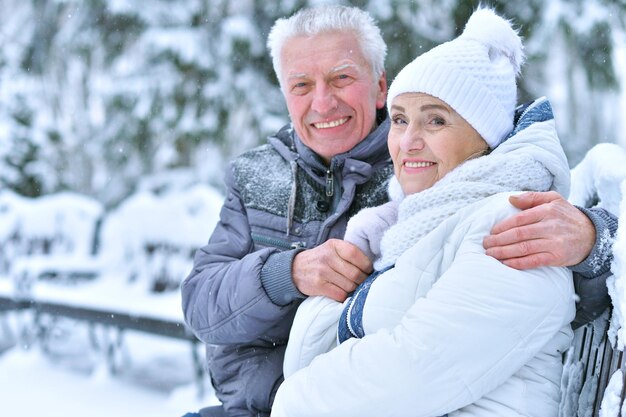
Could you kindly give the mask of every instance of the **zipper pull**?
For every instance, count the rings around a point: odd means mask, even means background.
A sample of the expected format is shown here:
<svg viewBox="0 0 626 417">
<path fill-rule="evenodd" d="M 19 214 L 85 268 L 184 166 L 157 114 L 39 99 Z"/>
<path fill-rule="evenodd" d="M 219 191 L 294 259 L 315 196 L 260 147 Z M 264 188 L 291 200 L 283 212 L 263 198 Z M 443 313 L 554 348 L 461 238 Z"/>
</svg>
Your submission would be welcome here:
<svg viewBox="0 0 626 417">
<path fill-rule="evenodd" d="M 306 248 L 306 242 L 295 242 L 290 245 L 291 250 L 292 249 L 301 249 Z"/>
<path fill-rule="evenodd" d="M 326 172 L 326 187 L 325 191 L 327 197 L 332 197 L 334 193 L 334 181 L 332 172 L 328 169 Z"/>
</svg>

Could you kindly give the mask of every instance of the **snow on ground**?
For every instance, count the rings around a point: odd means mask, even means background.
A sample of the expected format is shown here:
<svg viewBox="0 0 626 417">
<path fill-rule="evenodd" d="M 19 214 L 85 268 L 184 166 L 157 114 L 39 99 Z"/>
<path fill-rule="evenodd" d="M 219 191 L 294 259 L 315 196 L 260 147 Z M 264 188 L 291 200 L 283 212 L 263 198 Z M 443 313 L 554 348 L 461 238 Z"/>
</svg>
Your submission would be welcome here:
<svg viewBox="0 0 626 417">
<path fill-rule="evenodd" d="M 201 399 L 193 377 L 192 345 L 186 341 L 127 330 L 116 358 L 120 371 L 114 376 L 108 369 L 105 343 L 117 340 L 117 332 L 103 326 L 97 326 L 91 335 L 87 323 L 61 318 L 51 324 L 53 330 L 46 340 L 45 346 L 24 336 L 24 330 L 33 336 L 33 313 L 26 311 L 0 315 L 0 340 L 14 345 L 0 347 L 0 369 L 0 415 L 67 417 L 183 416 L 186 412 L 219 403 L 206 377 L 204 381 L 205 392 Z M 179 292 L 160 295 L 149 295 L 140 287 L 110 285 L 114 281 L 105 279 L 72 288 L 65 288 L 43 283 L 35 287 L 35 298 L 58 302 L 68 305 L 81 305 L 172 320 L 182 321 Z M 5 295 L 11 291 L 11 282 L 5 278 L 0 280 L 0 294 Z M 203 358 L 202 345 L 196 345 L 197 353 Z"/>
<path fill-rule="evenodd" d="M 148 190 L 140 191 L 103 219 L 98 254 L 91 253 L 96 221 L 100 214 L 97 210 L 76 210 L 91 207 L 90 202 L 75 194 L 38 199 L 19 198 L 7 192 L 0 193 L 0 208 L 6 216 L 0 217 L 0 255 L 7 255 L 0 262 L 0 296 L 22 298 L 159 319 L 183 323 L 180 294 L 175 285 L 191 270 L 191 253 L 206 241 L 216 221 L 223 198 L 218 192 L 202 185 L 155 195 Z M 113 328 L 65 318 L 41 317 L 46 336 L 38 338 L 33 311 L 0 312 L 0 416 L 119 417 L 131 416 L 176 417 L 203 407 L 219 403 L 206 376 L 203 382 L 204 392 L 194 379 L 193 348 L 200 359 L 204 357 L 202 345 L 186 341 L 129 330 L 120 333 Z M 173 281 L 161 292 L 155 291 L 155 276 L 165 277 Z M 113 360 L 107 354 L 112 346 L 114 351 Z M 76 272 L 84 278 L 71 279 Z M 51 278 L 41 278 L 52 270 Z M 110 364 L 115 364 L 116 371 L 109 370 Z"/>
<path fill-rule="evenodd" d="M 0 339 L 14 346 L 0 346 L 0 367 L 0 415 L 68 417 L 182 416 L 187 412 L 218 403 L 208 379 L 204 380 L 204 395 L 200 398 L 200 389 L 193 379 L 192 347 L 190 342 L 128 330 L 124 332 L 121 346 L 115 358 L 120 370 L 114 375 L 108 368 L 105 343 L 118 340 L 118 332 L 103 326 L 96 326 L 91 334 L 87 323 L 62 318 L 50 323 L 53 330 L 47 337 L 45 344 L 23 335 L 25 330 L 33 336 L 33 314 L 29 311 L 0 315 Z M 139 306 L 147 307 L 146 312 L 149 316 L 150 303 L 144 303 L 149 297 L 129 302 L 134 297 L 132 292 L 121 292 L 112 300 L 106 292 L 100 293 L 103 299 L 111 299 L 110 308 L 126 304 L 126 311 L 131 312 Z M 163 318 L 182 320 L 180 312 L 174 313 L 176 304 L 180 310 L 178 297 L 169 296 L 162 300 L 153 300 L 152 306 L 156 308 L 156 301 L 162 302 Z M 97 293 L 84 288 L 74 292 L 87 296 L 82 301 L 89 304 Z M 48 292 L 46 299 L 62 301 L 62 291 Z M 66 289 L 66 295 L 72 294 L 65 304 L 72 304 L 80 299 Z M 0 294 L 9 287 L 6 279 L 0 279 Z M 197 353 L 203 358 L 202 345 L 196 345 Z"/>
<path fill-rule="evenodd" d="M 25 351 L 18 348 L 11 350 L 0 356 L 0 385 L 2 392 L 0 403 L 0 414 L 4 416 L 49 417 L 135 417 L 139 416 L 162 417 L 176 417 L 206 405 L 211 401 L 199 402 L 189 388 L 174 394 L 165 393 L 139 385 L 133 382 L 110 376 L 105 369 L 100 368 L 89 374 L 72 371 L 55 363 L 37 351 Z"/>
</svg>

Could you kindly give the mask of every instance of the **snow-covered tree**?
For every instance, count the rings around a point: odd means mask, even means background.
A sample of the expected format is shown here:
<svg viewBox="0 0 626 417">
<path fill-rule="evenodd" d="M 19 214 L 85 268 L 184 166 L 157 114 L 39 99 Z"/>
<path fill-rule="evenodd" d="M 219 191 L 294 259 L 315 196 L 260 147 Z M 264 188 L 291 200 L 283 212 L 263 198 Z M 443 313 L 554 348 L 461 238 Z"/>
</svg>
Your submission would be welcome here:
<svg viewBox="0 0 626 417">
<path fill-rule="evenodd" d="M 168 185 L 167 171 L 186 178 L 187 184 L 197 181 L 220 184 L 225 160 L 261 142 L 289 119 L 264 44 L 273 21 L 302 7 L 330 3 L 323 0 L 150 0 L 55 0 L 3 0 L 4 11 L 0 17 L 0 184 L 30 197 L 66 189 L 92 195 L 111 208 L 145 183 Z M 615 68 L 616 47 L 625 48 L 626 4 L 619 0 L 530 0 L 525 2 L 493 1 L 493 5 L 521 28 L 528 57 L 520 85 L 522 101 L 546 94 L 554 104 L 558 128 L 573 165 L 594 142 L 617 142 L 621 133 L 620 72 Z M 387 70 L 390 81 L 401 67 L 420 53 L 459 34 L 478 1 L 460 0 L 356 0 L 332 2 L 357 6 L 369 11 L 378 20 L 389 47 Z"/>
</svg>

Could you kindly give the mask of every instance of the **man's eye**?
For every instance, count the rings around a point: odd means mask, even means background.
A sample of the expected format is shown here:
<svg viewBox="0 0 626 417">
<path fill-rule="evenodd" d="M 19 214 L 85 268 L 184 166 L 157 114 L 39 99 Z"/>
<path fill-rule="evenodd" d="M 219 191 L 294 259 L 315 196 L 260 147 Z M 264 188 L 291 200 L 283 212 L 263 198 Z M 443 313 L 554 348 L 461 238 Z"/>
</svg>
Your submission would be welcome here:
<svg viewBox="0 0 626 417">
<path fill-rule="evenodd" d="M 350 75 L 346 74 L 338 74 L 334 79 L 334 84 L 341 87 L 341 86 L 345 86 L 350 84 L 351 83 L 353 79 Z"/>
<path fill-rule="evenodd" d="M 392 123 L 395 124 L 406 124 L 406 122 L 403 117 L 398 116 L 394 116 L 392 119 Z"/>
<path fill-rule="evenodd" d="M 309 89 L 309 83 L 305 82 L 298 82 L 291 85 L 291 92 L 295 94 L 302 95 L 306 93 Z"/>
</svg>

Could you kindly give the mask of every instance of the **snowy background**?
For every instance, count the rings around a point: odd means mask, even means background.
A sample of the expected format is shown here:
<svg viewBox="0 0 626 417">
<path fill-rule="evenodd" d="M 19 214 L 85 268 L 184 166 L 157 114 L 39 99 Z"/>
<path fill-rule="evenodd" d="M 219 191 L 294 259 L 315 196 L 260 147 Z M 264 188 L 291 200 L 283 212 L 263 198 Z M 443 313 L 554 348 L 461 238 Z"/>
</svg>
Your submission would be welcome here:
<svg viewBox="0 0 626 417">
<path fill-rule="evenodd" d="M 190 269 L 192 253 L 208 239 L 222 203 L 222 178 L 227 160 L 262 141 L 289 120 L 264 46 L 273 21 L 301 7 L 329 2 L 321 0 L 133 0 L 0 0 L 0 244 L 0 296 L 32 299 L 181 322 L 179 285 Z M 119 335 L 107 327 L 66 319 L 41 318 L 39 328 L 31 311 L 0 313 L 0 415 L 53 416 L 175 416 L 217 402 L 206 379 L 202 393 L 194 382 L 191 344 L 186 341 L 132 331 Z M 528 56 L 520 84 L 520 102 L 545 95 L 553 102 L 560 136 L 573 168 L 595 144 L 608 142 L 626 146 L 626 29 L 626 4 L 621 0 L 563 1 L 530 0 L 525 2 L 489 1 L 520 26 Z M 378 20 L 389 48 L 387 67 L 389 80 L 416 55 L 458 34 L 477 2 L 458 0 L 358 0 L 333 2 L 364 7 Z M 619 152 L 608 148 L 579 172 L 606 179 L 604 184 L 591 181 L 590 175 L 577 175 L 578 198 L 591 199 L 602 189 L 602 203 L 626 212 L 619 188 L 624 166 Z M 614 339 L 624 345 L 619 319 L 613 326 Z M 613 295 L 626 291 L 617 271 Z M 111 348 L 118 369 L 115 373 L 109 370 Z M 617 236 L 620 249 L 626 244 L 626 231 Z M 624 262 L 617 256 L 614 270 L 622 272 Z M 35 333 L 45 327 L 44 337 Z"/>
</svg>

